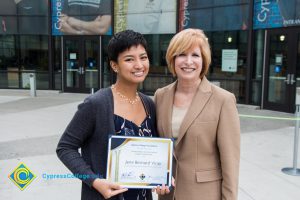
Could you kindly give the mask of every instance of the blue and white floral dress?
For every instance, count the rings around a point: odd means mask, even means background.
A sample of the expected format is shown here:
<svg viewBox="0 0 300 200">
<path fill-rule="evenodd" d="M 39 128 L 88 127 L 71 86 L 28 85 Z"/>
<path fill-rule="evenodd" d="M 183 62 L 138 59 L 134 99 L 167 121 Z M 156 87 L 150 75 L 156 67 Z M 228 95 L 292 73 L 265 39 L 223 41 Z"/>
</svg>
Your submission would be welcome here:
<svg viewBox="0 0 300 200">
<path fill-rule="evenodd" d="M 118 135 L 131 136 L 152 137 L 152 132 L 150 127 L 151 121 L 152 120 L 149 114 L 148 113 L 146 117 L 144 120 L 139 126 L 135 124 L 135 123 L 120 116 L 115 114 L 114 117 L 114 121 L 116 133 Z M 123 193 L 124 200 L 151 200 L 152 198 L 152 194 L 150 189 L 129 189 L 127 192 Z"/>
</svg>

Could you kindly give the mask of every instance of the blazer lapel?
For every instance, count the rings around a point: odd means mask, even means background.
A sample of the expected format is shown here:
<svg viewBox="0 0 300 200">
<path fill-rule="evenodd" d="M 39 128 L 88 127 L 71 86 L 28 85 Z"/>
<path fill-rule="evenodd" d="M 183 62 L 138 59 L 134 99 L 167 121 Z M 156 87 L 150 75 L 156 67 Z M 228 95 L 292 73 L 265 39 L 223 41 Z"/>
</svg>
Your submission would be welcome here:
<svg viewBox="0 0 300 200">
<path fill-rule="evenodd" d="M 184 136 L 187 130 L 195 119 L 201 112 L 211 96 L 212 92 L 211 90 L 211 86 L 209 82 L 206 78 L 207 77 L 203 77 L 197 91 L 185 116 L 180 127 L 179 134 L 176 144 L 176 147 L 180 142 L 181 140 Z"/>
<path fill-rule="evenodd" d="M 167 91 L 167 92 L 164 96 L 164 102 L 162 107 L 160 108 L 164 110 L 163 115 L 163 119 L 162 117 L 163 123 L 162 121 L 162 126 L 164 133 L 165 137 L 172 138 L 172 126 L 171 128 L 172 113 L 174 100 L 174 96 L 177 83 L 177 81 L 175 81 L 175 82 L 171 84 Z"/>
</svg>

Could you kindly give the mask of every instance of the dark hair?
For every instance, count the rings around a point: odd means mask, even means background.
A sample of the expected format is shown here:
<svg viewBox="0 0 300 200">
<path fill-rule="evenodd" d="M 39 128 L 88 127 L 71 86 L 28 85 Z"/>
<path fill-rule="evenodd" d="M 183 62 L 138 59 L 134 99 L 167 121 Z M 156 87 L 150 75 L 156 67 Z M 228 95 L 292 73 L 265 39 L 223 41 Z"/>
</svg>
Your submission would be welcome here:
<svg viewBox="0 0 300 200">
<path fill-rule="evenodd" d="M 147 53 L 147 43 L 145 39 L 141 33 L 133 31 L 134 30 L 126 30 L 117 33 L 109 40 L 107 51 L 108 49 L 108 55 L 109 61 L 113 61 L 117 62 L 117 61 L 119 54 L 132 47 L 132 46 L 136 46 L 140 45 L 144 47 Z"/>
</svg>

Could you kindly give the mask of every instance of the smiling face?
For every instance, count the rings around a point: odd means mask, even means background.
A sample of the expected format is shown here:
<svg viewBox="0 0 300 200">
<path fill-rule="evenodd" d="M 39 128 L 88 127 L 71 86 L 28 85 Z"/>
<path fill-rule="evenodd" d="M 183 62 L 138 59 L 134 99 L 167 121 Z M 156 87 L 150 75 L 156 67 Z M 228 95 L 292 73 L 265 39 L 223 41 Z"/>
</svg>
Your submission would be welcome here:
<svg viewBox="0 0 300 200">
<path fill-rule="evenodd" d="M 119 54 L 117 62 L 111 61 L 111 65 L 114 71 L 117 71 L 117 77 L 118 81 L 119 81 L 126 84 L 138 84 L 144 81 L 144 80 L 148 73 L 149 69 L 149 61 L 147 53 L 145 49 L 142 45 L 137 45 L 139 46 L 133 46 Z"/>
<path fill-rule="evenodd" d="M 179 81 L 189 81 L 187 82 L 194 81 L 198 81 L 200 78 L 200 74 L 202 70 L 202 58 L 201 51 L 199 46 L 195 46 L 176 56 L 174 64 L 175 68 L 175 72 Z"/>
</svg>

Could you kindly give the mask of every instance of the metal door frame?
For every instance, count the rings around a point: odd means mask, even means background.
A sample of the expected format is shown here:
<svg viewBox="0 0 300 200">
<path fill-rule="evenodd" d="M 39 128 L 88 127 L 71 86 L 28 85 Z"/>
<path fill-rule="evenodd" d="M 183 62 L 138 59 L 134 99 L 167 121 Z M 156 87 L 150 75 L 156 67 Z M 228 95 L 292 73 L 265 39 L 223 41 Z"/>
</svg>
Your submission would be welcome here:
<svg viewBox="0 0 300 200">
<path fill-rule="evenodd" d="M 296 79 L 297 79 L 296 74 L 297 50 L 297 43 L 298 39 L 298 35 L 300 32 L 300 28 L 292 28 L 270 29 L 266 30 L 265 45 L 264 67 L 263 84 L 263 91 L 262 96 L 263 94 L 262 108 L 267 109 L 274 110 L 291 113 L 294 112 L 295 106 L 294 107 L 295 101 Z M 287 95 L 287 99 L 285 104 L 274 103 L 272 102 L 268 102 L 269 78 L 270 50 L 270 36 L 274 34 L 286 34 L 288 38 L 288 47 L 287 58 L 288 56 L 287 65 L 287 74 L 286 78 L 287 84 L 287 89 L 286 93 Z M 292 81 L 292 75 L 295 76 Z"/>
<path fill-rule="evenodd" d="M 79 81 L 80 83 L 79 88 L 66 87 L 66 45 L 65 45 L 67 40 L 74 40 L 79 41 L 79 54 L 80 58 L 79 59 L 80 65 L 84 66 L 84 59 L 85 45 L 84 41 L 86 40 L 93 39 L 97 42 L 98 46 L 97 53 L 97 59 L 98 67 L 97 65 L 98 73 L 98 77 L 97 75 L 98 81 L 98 87 L 101 88 L 101 61 L 101 36 L 63 36 L 61 41 L 62 49 L 62 90 L 63 92 L 82 93 L 90 93 L 91 89 L 85 87 L 85 77 L 82 73 Z"/>
</svg>

